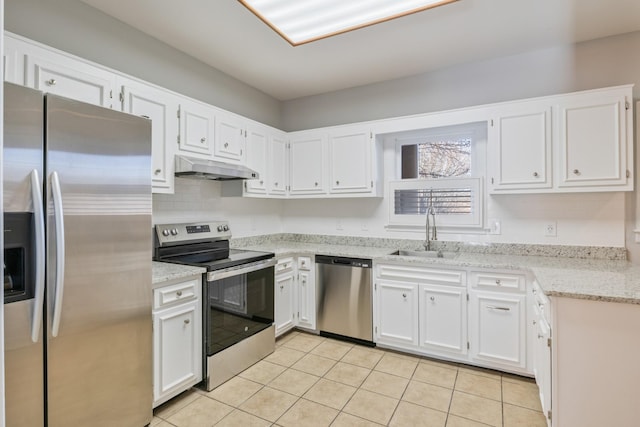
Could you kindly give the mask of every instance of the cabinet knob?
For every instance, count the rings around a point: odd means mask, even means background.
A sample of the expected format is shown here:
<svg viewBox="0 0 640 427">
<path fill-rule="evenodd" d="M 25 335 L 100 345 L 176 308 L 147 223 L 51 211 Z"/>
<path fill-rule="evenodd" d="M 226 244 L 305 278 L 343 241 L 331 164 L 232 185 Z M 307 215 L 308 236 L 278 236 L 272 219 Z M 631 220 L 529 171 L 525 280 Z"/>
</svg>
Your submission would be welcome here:
<svg viewBox="0 0 640 427">
<path fill-rule="evenodd" d="M 184 324 L 189 324 L 190 323 L 190 319 L 185 319 L 184 322 Z"/>
<path fill-rule="evenodd" d="M 176 294 L 178 297 L 182 296 L 182 291 L 177 291 Z"/>
<path fill-rule="evenodd" d="M 276 182 L 273 184 L 277 187 L 278 186 L 278 182 Z"/>
<path fill-rule="evenodd" d="M 57 84 L 57 81 L 54 79 L 48 79 L 50 80 L 46 81 L 46 84 L 50 86 L 53 86 Z"/>
<path fill-rule="evenodd" d="M 228 143 L 224 143 L 224 147 L 227 148 L 228 148 L 229 144 Z"/>
<path fill-rule="evenodd" d="M 573 174 L 578 175 L 580 175 L 580 171 L 578 169 L 574 169 L 573 172 Z"/>
<path fill-rule="evenodd" d="M 264 181 L 263 183 L 263 180 L 260 180 L 260 185 L 263 185 Z"/>
<path fill-rule="evenodd" d="M 406 293 L 404 293 L 402 294 L 403 298 L 406 298 L 407 294 L 406 296 Z"/>
<path fill-rule="evenodd" d="M 280 286 L 281 291 L 284 287 L 283 285 L 280 285 Z"/>
<path fill-rule="evenodd" d="M 495 282 L 498 286 L 501 286 L 501 281 L 500 279 L 496 279 Z"/>
<path fill-rule="evenodd" d="M 205 143 L 206 141 L 206 137 L 202 137 L 200 140 L 201 143 Z"/>
<path fill-rule="evenodd" d="M 538 339 L 540 339 L 544 337 L 542 334 L 538 334 Z"/>
<path fill-rule="evenodd" d="M 435 301 L 435 297 L 433 296 L 431 296 L 430 299 L 431 301 Z"/>
<path fill-rule="evenodd" d="M 538 323 L 536 322 L 538 321 L 534 320 L 532 321 L 533 325 L 536 325 Z"/>
<path fill-rule="evenodd" d="M 306 262 L 305 261 L 301 261 L 301 265 L 304 266 L 306 265 Z"/>
<path fill-rule="evenodd" d="M 340 181 L 336 181 L 336 185 L 339 185 L 340 183 Z"/>
<path fill-rule="evenodd" d="M 537 172 L 534 172 L 533 175 L 533 177 L 537 178 L 539 175 Z"/>
<path fill-rule="evenodd" d="M 316 182 L 313 184 L 317 187 L 318 186 L 318 182 Z"/>
<path fill-rule="evenodd" d="M 154 171 L 155 175 L 159 175 L 161 173 L 161 169 L 157 169 Z"/>
</svg>

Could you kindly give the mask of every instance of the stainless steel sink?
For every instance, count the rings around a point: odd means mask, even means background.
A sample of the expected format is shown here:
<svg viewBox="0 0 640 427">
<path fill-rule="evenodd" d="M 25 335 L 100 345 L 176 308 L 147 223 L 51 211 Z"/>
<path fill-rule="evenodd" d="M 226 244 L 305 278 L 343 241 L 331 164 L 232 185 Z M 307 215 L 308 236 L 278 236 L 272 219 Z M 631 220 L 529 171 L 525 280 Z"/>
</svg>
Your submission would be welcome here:
<svg viewBox="0 0 640 427">
<path fill-rule="evenodd" d="M 459 254 L 456 252 L 431 251 L 419 250 L 399 250 L 392 253 L 391 255 L 406 256 L 422 257 L 427 258 L 442 258 L 449 259 L 456 258 Z"/>
</svg>

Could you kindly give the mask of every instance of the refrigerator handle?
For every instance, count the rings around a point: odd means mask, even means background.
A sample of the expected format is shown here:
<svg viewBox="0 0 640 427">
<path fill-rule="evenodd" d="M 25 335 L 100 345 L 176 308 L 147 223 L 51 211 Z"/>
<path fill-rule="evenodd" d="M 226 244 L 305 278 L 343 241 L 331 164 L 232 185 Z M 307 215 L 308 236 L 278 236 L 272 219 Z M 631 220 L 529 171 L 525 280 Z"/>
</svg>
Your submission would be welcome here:
<svg viewBox="0 0 640 427">
<path fill-rule="evenodd" d="M 56 338 L 59 330 L 62 306 L 64 283 L 65 251 L 65 244 L 64 217 L 63 212 L 62 197 L 59 180 L 57 172 L 53 171 L 51 174 L 51 185 L 54 213 L 56 244 L 56 261 L 55 290 L 52 323 L 52 336 Z"/>
<path fill-rule="evenodd" d="M 35 274 L 34 307 L 32 317 L 31 338 L 33 342 L 38 342 L 42 322 L 45 279 L 45 238 L 43 201 L 41 189 L 41 185 L 38 170 L 34 169 L 31 174 L 31 190 L 33 203 L 35 230 Z"/>
</svg>

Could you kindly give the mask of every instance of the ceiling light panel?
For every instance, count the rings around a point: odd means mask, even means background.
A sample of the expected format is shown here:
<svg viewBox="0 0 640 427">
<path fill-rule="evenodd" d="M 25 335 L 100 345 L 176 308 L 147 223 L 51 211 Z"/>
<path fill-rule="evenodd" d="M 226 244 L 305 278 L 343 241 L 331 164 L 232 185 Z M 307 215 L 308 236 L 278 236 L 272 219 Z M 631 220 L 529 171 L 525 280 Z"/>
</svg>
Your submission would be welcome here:
<svg viewBox="0 0 640 427">
<path fill-rule="evenodd" d="M 457 0 L 238 0 L 246 7 L 293 45 L 298 45 L 389 20 L 451 2 Z"/>
</svg>

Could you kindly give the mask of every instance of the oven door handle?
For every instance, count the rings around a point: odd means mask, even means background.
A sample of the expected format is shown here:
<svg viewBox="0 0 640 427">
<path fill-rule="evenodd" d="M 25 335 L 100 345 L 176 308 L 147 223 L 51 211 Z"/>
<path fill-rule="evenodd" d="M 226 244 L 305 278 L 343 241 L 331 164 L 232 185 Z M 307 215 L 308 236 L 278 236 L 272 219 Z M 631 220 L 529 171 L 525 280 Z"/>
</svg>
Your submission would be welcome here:
<svg viewBox="0 0 640 427">
<path fill-rule="evenodd" d="M 209 272 L 207 275 L 207 281 L 210 282 L 224 279 L 229 277 L 242 275 L 277 265 L 275 259 L 269 259 L 269 260 L 254 262 L 256 263 L 246 264 L 216 271 Z"/>
</svg>

